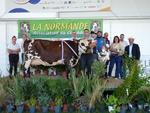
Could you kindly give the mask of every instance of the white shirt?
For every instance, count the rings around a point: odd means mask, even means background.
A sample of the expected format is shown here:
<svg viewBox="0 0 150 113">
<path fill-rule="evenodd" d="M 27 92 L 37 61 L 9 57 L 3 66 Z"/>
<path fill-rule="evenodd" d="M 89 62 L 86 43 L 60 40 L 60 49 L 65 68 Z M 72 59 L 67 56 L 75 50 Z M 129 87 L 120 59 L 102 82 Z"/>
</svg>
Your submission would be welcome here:
<svg viewBox="0 0 150 113">
<path fill-rule="evenodd" d="M 125 41 L 120 41 L 120 43 L 122 47 L 123 50 L 125 50 L 125 47 L 129 44 Z"/>
<path fill-rule="evenodd" d="M 133 44 L 131 45 L 129 45 L 129 57 L 132 58 L 132 50 Z"/>
<path fill-rule="evenodd" d="M 11 43 L 8 45 L 8 49 L 15 50 L 20 48 L 19 44 L 17 42 L 15 45 Z"/>
</svg>

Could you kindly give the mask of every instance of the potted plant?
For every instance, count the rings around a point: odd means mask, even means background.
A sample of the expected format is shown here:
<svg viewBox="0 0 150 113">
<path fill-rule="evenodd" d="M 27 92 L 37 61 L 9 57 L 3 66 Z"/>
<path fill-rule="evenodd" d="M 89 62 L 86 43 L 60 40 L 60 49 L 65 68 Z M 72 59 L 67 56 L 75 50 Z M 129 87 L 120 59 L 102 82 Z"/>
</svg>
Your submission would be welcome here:
<svg viewBox="0 0 150 113">
<path fill-rule="evenodd" d="M 10 94 L 14 97 L 15 101 L 15 104 L 17 109 L 17 113 L 22 113 L 23 112 L 24 104 L 24 97 L 23 88 L 22 87 L 24 82 L 19 78 L 18 77 L 14 79 L 14 83 L 13 86 L 8 88 Z"/>
<path fill-rule="evenodd" d="M 6 108 L 8 113 L 12 113 L 13 111 L 14 106 L 13 103 L 9 102 L 8 101 Z"/>
<path fill-rule="evenodd" d="M 63 104 L 62 100 L 63 100 L 62 96 L 57 96 L 55 99 L 55 113 L 61 113 L 61 108 Z"/>
<path fill-rule="evenodd" d="M 27 103 L 29 107 L 29 112 L 31 113 L 35 113 L 36 102 L 37 102 L 36 98 L 35 97 L 31 97 L 27 102 Z"/>
<path fill-rule="evenodd" d="M 138 99 L 137 98 L 137 97 L 135 98 L 134 94 L 135 96 L 137 92 L 142 86 L 148 85 L 146 84 L 149 83 L 149 79 L 148 77 L 144 75 L 144 77 L 141 69 L 141 66 L 139 65 L 137 65 L 136 61 L 129 62 L 129 60 L 127 59 L 125 59 L 125 64 L 126 66 L 128 62 L 129 63 L 132 64 L 132 68 L 130 72 L 124 80 L 124 82 L 115 90 L 114 94 L 118 99 L 120 102 L 122 111 L 123 109 L 125 110 L 127 105 L 130 105 L 128 106 L 130 111 L 130 112 L 135 113 L 136 107 L 135 107 L 138 101 L 134 99 Z M 138 102 L 141 103 L 141 101 Z M 141 99 L 141 96 L 140 97 Z"/>
<path fill-rule="evenodd" d="M 143 86 L 137 90 L 133 95 L 132 97 L 132 101 L 136 101 L 137 102 L 137 106 L 139 110 L 143 110 L 145 105 L 146 104 L 150 104 L 150 90 L 149 86 Z"/>
<path fill-rule="evenodd" d="M 49 96 L 48 95 L 43 93 L 44 94 L 39 95 L 38 99 L 40 106 L 41 104 L 42 113 L 47 113 L 48 111 L 49 100 Z"/>
<path fill-rule="evenodd" d="M 105 102 L 106 102 L 106 104 L 108 107 L 108 111 L 111 113 L 118 113 L 120 108 L 119 109 L 118 103 L 118 99 L 113 95 L 112 95 L 108 97 Z"/>
<path fill-rule="evenodd" d="M 6 92 L 5 91 L 2 83 L 0 83 L 0 112 L 2 112 L 3 107 L 3 103 L 5 99 Z"/>
<path fill-rule="evenodd" d="M 63 110 L 61 111 L 65 112 L 69 112 L 67 111 L 72 112 L 73 111 L 72 107 L 73 99 L 74 101 L 73 94 L 71 94 L 67 93 L 69 94 L 64 96 L 64 100 L 63 103 L 64 101 L 63 106 Z"/>
<path fill-rule="evenodd" d="M 126 113 L 128 108 L 128 99 L 125 99 L 123 96 L 122 99 L 118 99 L 120 104 L 120 113 Z"/>
</svg>

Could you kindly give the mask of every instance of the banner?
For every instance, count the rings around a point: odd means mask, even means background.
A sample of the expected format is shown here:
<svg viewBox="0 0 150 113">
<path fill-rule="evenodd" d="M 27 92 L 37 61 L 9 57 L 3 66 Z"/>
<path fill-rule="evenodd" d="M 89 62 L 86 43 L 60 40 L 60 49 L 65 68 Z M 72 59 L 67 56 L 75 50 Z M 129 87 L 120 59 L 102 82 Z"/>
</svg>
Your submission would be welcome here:
<svg viewBox="0 0 150 113">
<path fill-rule="evenodd" d="M 24 34 L 29 34 L 27 35 L 31 38 L 50 38 L 48 39 L 54 38 L 58 38 L 56 39 L 63 38 L 72 38 L 71 34 L 74 30 L 77 34 L 77 37 L 80 38 L 84 37 L 83 36 L 83 30 L 85 29 L 89 29 L 91 31 L 97 32 L 99 30 L 103 31 L 103 21 L 100 19 L 57 19 L 53 20 L 32 20 L 26 21 L 28 20 L 22 21 L 24 20 L 18 21 L 19 35 L 18 35 L 21 39 L 23 33 Z"/>
<path fill-rule="evenodd" d="M 40 13 L 45 12 L 43 13 L 50 12 L 62 12 L 79 11 L 111 11 L 111 0 L 6 0 L 6 12 L 13 13 L 30 13 Z"/>
</svg>

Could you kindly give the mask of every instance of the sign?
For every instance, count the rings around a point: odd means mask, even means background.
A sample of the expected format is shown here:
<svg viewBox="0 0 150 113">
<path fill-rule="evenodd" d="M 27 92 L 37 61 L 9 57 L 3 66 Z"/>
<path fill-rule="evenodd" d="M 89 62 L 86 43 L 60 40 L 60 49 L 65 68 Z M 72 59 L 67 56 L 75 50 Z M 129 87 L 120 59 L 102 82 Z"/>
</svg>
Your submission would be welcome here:
<svg viewBox="0 0 150 113">
<path fill-rule="evenodd" d="M 30 13 L 28 12 L 34 13 L 35 11 L 35 13 L 39 12 L 37 13 L 45 12 L 43 13 L 50 12 L 62 12 L 79 11 L 111 11 L 111 0 L 6 0 L 6 8 L 7 12 L 12 13 L 21 13 L 19 12 L 26 13 Z"/>
<path fill-rule="evenodd" d="M 56 19 L 54 20 L 32 20 L 26 21 L 28 20 L 22 21 L 18 21 L 19 33 L 18 37 L 22 37 L 22 34 L 28 34 L 30 38 L 58 38 L 56 39 L 63 38 L 72 38 L 71 34 L 74 30 L 77 34 L 77 37 L 80 38 L 84 37 L 83 36 L 83 30 L 85 29 L 89 29 L 91 31 L 97 32 L 98 30 L 102 30 L 103 28 L 103 21 L 100 19 Z"/>
</svg>

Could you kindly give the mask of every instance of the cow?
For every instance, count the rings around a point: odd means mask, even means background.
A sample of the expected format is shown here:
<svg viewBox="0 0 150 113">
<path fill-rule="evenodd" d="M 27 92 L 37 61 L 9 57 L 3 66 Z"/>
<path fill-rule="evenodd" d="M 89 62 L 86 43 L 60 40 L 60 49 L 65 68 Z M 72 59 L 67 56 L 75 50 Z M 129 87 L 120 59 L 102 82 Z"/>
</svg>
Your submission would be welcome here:
<svg viewBox="0 0 150 113">
<path fill-rule="evenodd" d="M 24 65 L 25 71 L 24 75 L 27 75 L 29 67 L 32 65 L 32 66 L 37 65 L 49 66 L 66 65 L 70 67 L 74 67 L 77 65 L 81 54 L 86 52 L 87 49 L 89 44 L 87 41 L 82 41 L 76 42 L 78 41 L 64 40 L 53 41 L 47 40 L 37 39 L 34 39 L 30 40 L 25 40 L 24 44 L 25 58 L 25 63 Z"/>
</svg>

